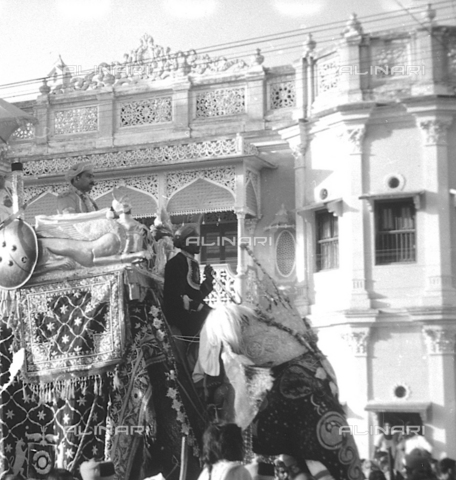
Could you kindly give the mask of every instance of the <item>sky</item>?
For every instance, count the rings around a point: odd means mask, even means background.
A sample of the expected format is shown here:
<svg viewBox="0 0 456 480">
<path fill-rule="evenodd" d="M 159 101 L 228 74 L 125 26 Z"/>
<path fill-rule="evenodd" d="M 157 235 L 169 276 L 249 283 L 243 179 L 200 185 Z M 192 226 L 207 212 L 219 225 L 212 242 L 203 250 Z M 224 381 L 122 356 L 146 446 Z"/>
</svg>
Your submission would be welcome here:
<svg viewBox="0 0 456 480">
<path fill-rule="evenodd" d="M 2 64 L 0 71 L 0 97 L 10 101 L 19 101 L 24 98 L 14 97 L 8 84 L 46 77 L 52 69 L 60 55 L 65 63 L 75 69 L 88 70 L 103 62 L 122 61 L 123 55 L 140 46 L 140 38 L 145 34 L 151 35 L 159 46 L 170 47 L 172 51 L 195 49 L 207 49 L 211 57 L 223 55 L 227 52 L 247 60 L 258 46 L 265 57 L 264 66 L 286 64 L 298 58 L 308 32 L 315 31 L 314 37 L 320 47 L 338 38 L 351 13 L 356 13 L 367 31 L 401 25 L 409 25 L 419 20 L 413 13 L 421 0 L 167 0 L 0 0 L 0 30 L 2 34 L 0 53 Z M 455 0 L 438 0 L 436 4 L 439 22 L 454 25 L 456 16 Z M 37 92 L 38 84 L 22 87 L 29 92 Z M 228 44 L 239 41 L 237 49 L 227 50 Z M 286 32 L 294 32 L 294 37 L 282 38 Z M 267 35 L 268 40 L 248 42 Z"/>
</svg>

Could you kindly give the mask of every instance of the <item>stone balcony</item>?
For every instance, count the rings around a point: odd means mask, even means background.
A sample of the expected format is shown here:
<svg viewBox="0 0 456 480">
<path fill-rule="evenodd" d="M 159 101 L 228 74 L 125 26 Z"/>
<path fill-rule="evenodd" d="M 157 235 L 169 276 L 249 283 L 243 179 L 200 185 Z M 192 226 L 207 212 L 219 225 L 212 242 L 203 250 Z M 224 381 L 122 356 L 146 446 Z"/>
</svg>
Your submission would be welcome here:
<svg viewBox="0 0 456 480">
<path fill-rule="evenodd" d="M 438 26 L 435 21 L 436 13 L 429 5 L 422 13 L 413 29 L 398 29 L 373 33 L 365 33 L 355 14 L 351 17 L 342 33 L 340 41 L 322 50 L 316 49 L 317 45 L 310 35 L 304 50 L 303 58 L 294 64 L 296 75 L 297 104 L 302 106 L 301 118 L 308 118 L 340 105 L 363 102 L 386 103 L 399 101 L 404 98 L 435 95 L 454 96 L 456 87 L 456 26 Z"/>
</svg>

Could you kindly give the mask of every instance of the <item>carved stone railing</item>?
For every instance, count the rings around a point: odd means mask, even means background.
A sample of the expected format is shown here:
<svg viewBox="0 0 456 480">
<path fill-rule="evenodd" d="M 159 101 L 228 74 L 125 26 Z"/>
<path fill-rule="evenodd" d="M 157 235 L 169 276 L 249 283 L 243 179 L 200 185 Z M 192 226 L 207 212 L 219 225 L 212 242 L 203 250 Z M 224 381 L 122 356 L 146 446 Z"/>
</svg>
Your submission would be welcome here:
<svg viewBox="0 0 456 480">
<path fill-rule="evenodd" d="M 238 137 L 187 143 L 129 150 L 122 150 L 106 153 L 98 153 L 76 156 L 65 156 L 47 159 L 41 159 L 25 163 L 24 176 L 62 175 L 73 165 L 82 161 L 90 161 L 94 166 L 96 170 L 110 170 L 118 168 L 130 168 L 143 166 L 178 163 L 202 159 L 232 157 L 242 155 L 258 155 L 258 148 L 244 141 L 242 137 Z"/>
</svg>

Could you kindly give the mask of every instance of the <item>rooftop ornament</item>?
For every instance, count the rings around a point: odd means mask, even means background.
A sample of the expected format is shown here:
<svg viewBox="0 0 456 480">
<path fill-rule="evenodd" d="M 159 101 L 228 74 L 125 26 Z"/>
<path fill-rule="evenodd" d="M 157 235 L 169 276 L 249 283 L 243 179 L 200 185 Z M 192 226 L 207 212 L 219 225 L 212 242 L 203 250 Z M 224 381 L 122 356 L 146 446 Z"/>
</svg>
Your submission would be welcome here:
<svg viewBox="0 0 456 480">
<path fill-rule="evenodd" d="M 225 57 L 211 57 L 207 54 L 200 55 L 194 50 L 172 52 L 170 48 L 158 45 L 151 36 L 146 34 L 140 40 L 140 46 L 129 53 L 125 53 L 122 61 L 114 61 L 110 63 L 103 62 L 84 75 L 73 75 L 60 57 L 50 74 L 46 78 L 50 82 L 51 94 L 61 94 L 73 91 L 81 91 L 92 90 L 110 86 L 121 86 L 127 84 L 133 84 L 139 81 L 154 81 L 190 75 L 201 75 L 209 73 L 234 72 L 244 70 L 263 64 L 264 58 L 259 48 L 251 59 L 249 64 L 240 59 L 229 60 Z M 42 88 L 47 89 L 43 84 L 40 90 L 43 94 Z"/>
<path fill-rule="evenodd" d="M 274 219 L 269 226 L 264 229 L 267 230 L 276 230 L 290 228 L 295 228 L 295 222 L 293 217 L 291 213 L 287 211 L 284 204 L 282 204 L 280 209 L 275 215 Z"/>
<path fill-rule="evenodd" d="M 360 36 L 363 35 L 363 30 L 362 26 L 355 13 L 353 13 L 350 17 L 350 18 L 346 24 L 346 26 L 342 33 L 343 37 L 347 39 Z"/>
<path fill-rule="evenodd" d="M 431 3 L 427 4 L 426 9 L 421 13 L 421 17 L 424 21 L 425 24 L 430 25 L 434 24 L 434 20 L 436 16 L 436 10 L 432 8 L 432 7 Z"/>
<path fill-rule="evenodd" d="M 304 50 L 303 52 L 305 57 L 307 57 L 312 56 L 314 51 L 316 47 L 316 42 L 313 38 L 312 34 L 310 33 L 309 33 L 307 38 L 307 42 L 304 43 Z"/>
</svg>

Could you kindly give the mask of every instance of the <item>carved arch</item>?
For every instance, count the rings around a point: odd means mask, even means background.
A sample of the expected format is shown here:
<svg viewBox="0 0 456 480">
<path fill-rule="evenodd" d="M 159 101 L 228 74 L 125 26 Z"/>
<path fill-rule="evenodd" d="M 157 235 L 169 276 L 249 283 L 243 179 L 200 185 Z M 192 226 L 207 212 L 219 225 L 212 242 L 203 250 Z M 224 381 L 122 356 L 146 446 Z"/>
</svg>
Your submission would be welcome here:
<svg viewBox="0 0 456 480">
<path fill-rule="evenodd" d="M 233 192 L 228 188 L 215 182 L 205 178 L 197 178 L 175 192 L 169 199 L 167 206 L 167 211 L 171 214 L 185 214 L 223 211 L 234 209 L 235 199 Z"/>
</svg>

